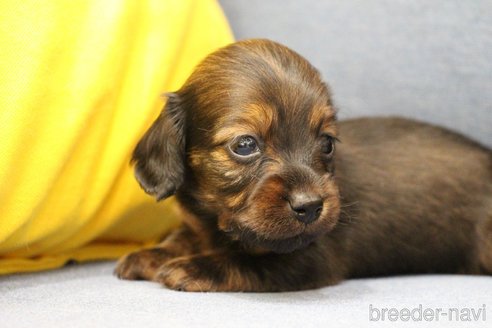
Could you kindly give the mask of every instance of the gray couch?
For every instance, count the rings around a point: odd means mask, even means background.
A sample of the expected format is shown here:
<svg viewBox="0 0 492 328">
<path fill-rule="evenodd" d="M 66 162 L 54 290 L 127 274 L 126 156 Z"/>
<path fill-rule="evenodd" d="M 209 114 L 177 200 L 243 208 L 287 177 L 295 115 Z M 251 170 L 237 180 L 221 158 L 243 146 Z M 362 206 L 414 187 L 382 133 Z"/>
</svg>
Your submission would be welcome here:
<svg viewBox="0 0 492 328">
<path fill-rule="evenodd" d="M 492 141 L 492 2 L 485 0 L 466 1 L 450 0 L 429 1 L 375 0 L 313 0 L 297 1 L 275 0 L 221 0 L 237 38 L 264 37 L 279 41 L 298 51 L 319 68 L 331 86 L 341 118 L 365 115 L 401 115 L 441 124 L 460 131 L 491 147 Z M 111 275 L 114 261 L 72 266 L 50 272 L 0 277 L 0 327 L 178 327 L 182 326 L 287 327 L 341 327 L 408 326 L 413 324 L 423 327 L 492 327 L 492 278 L 483 276 L 427 275 L 351 280 L 337 286 L 302 292 L 270 294 L 198 294 L 169 291 L 153 283 L 120 281 Z"/>
</svg>

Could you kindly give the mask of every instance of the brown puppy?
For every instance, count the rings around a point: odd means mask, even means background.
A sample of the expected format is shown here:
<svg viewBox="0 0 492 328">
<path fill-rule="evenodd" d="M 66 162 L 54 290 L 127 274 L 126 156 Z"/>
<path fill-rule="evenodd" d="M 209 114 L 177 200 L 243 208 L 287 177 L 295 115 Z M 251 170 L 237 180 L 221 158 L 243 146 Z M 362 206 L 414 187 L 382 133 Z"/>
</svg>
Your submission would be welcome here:
<svg viewBox="0 0 492 328">
<path fill-rule="evenodd" d="M 183 226 L 156 247 L 131 254 L 120 260 L 115 273 L 121 278 L 153 280 L 173 289 L 192 291 L 285 291 L 321 287 L 351 277 L 427 272 L 480 274 L 492 272 L 492 151 L 462 136 L 438 127 L 399 118 L 359 119 L 337 123 L 327 87 L 316 70 L 298 54 L 279 44 L 265 40 L 250 40 L 235 43 L 208 56 L 197 68 L 180 90 L 170 95 L 164 110 L 136 147 L 133 158 L 137 178 L 143 188 L 159 200 L 174 194 L 185 211 Z"/>
</svg>

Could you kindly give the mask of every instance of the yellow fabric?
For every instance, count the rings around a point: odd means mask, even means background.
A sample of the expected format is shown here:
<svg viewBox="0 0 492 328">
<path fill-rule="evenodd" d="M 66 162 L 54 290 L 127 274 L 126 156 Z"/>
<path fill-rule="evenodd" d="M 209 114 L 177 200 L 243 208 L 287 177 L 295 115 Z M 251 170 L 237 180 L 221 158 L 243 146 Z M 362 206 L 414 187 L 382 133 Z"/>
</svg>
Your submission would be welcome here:
<svg viewBox="0 0 492 328">
<path fill-rule="evenodd" d="M 157 116 L 163 105 L 160 92 L 177 90 L 200 59 L 213 50 L 232 41 L 230 30 L 217 2 L 213 0 L 76 0 L 72 1 L 2 0 L 0 4 L 0 274 L 46 269 L 60 266 L 70 259 L 81 261 L 117 257 L 133 248 L 153 242 L 179 221 L 172 200 L 158 204 L 138 187 L 129 164 L 130 154 L 139 138 Z"/>
</svg>

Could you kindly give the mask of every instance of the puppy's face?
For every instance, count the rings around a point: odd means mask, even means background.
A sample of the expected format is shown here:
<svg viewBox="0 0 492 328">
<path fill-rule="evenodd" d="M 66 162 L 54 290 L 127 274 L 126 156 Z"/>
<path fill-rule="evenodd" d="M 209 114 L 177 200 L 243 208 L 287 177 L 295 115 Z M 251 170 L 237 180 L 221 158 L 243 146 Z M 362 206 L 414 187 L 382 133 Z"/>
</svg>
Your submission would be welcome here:
<svg viewBox="0 0 492 328">
<path fill-rule="evenodd" d="M 281 252 L 289 252 L 307 245 L 319 235 L 331 230 L 336 223 L 340 207 L 338 193 L 333 174 L 333 160 L 337 132 L 334 113 L 327 88 L 314 68 L 304 59 L 292 51 L 274 42 L 263 40 L 252 40 L 235 43 L 214 53 L 202 62 L 179 91 L 170 95 L 165 109 L 137 146 L 134 153 L 137 179 L 146 191 L 161 199 L 176 193 L 181 204 L 198 217 L 250 248 L 258 248 Z"/>
</svg>

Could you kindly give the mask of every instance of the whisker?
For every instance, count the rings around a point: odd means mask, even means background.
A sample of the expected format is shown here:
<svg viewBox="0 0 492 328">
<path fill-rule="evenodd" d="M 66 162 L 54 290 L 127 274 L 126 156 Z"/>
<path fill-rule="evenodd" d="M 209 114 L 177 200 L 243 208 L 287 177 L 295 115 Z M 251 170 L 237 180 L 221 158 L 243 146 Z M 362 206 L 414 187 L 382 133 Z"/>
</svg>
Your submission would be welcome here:
<svg viewBox="0 0 492 328">
<path fill-rule="evenodd" d="M 354 206 L 358 204 L 360 202 L 355 201 L 355 202 L 343 204 L 342 203 L 340 207 L 342 208 L 346 208 Z"/>
</svg>

